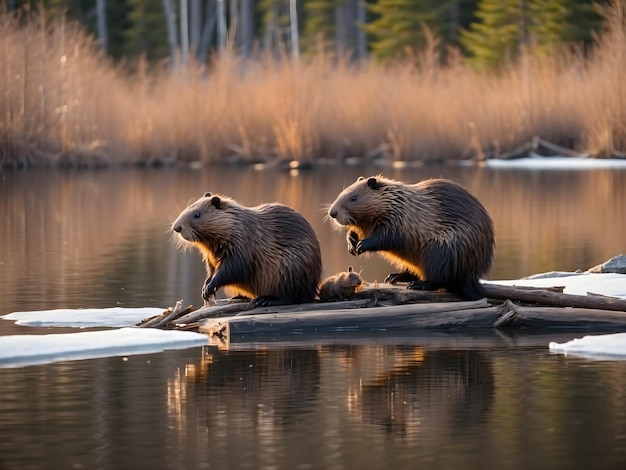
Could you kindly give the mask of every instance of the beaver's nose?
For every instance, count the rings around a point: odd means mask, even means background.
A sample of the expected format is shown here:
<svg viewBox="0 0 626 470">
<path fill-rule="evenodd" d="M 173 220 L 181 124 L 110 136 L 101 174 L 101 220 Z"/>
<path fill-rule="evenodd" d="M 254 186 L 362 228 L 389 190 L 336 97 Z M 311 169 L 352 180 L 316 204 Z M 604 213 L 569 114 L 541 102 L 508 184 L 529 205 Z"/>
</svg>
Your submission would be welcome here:
<svg viewBox="0 0 626 470">
<path fill-rule="evenodd" d="M 172 227 L 175 232 L 180 233 L 182 229 L 182 226 L 178 225 L 179 226 L 174 226 Z"/>
<path fill-rule="evenodd" d="M 337 216 L 337 211 L 335 210 L 330 210 L 329 212 L 329 216 L 333 218 L 336 218 Z"/>
</svg>

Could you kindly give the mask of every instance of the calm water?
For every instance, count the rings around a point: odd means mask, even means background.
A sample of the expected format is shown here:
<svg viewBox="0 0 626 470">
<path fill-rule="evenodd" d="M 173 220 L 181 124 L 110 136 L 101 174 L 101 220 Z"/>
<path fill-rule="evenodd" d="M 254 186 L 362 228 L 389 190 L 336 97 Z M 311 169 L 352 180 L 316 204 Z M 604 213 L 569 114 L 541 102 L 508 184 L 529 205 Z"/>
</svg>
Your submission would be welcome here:
<svg viewBox="0 0 626 470">
<path fill-rule="evenodd" d="M 0 469 L 45 468 L 181 468 L 349 469 L 356 468 L 626 468 L 626 362 L 592 361 L 549 354 L 546 343 L 571 339 L 573 334 L 511 335 L 488 332 L 478 336 L 436 333 L 399 336 L 341 334 L 313 337 L 243 338 L 225 347 L 210 346 L 148 355 L 66 362 L 0 371 Z M 356 177 L 379 172 L 379 168 L 324 168 L 294 175 L 241 169 L 95 171 L 32 171 L 0 174 L 0 313 L 63 307 L 170 306 L 178 299 L 198 305 L 204 272 L 197 252 L 179 253 L 170 241 L 167 227 L 186 203 L 207 191 L 226 193 L 249 205 L 277 200 L 297 208 L 311 221 L 321 240 L 325 273 L 332 274 L 351 264 L 368 280 L 381 280 L 390 268 L 376 257 L 357 259 L 346 253 L 344 235 L 323 221 L 323 206 Z M 543 271 L 584 269 L 626 251 L 626 171 L 510 171 L 438 166 L 384 171 L 385 175 L 412 182 L 429 176 L 447 176 L 465 185 L 484 203 L 494 219 L 497 238 L 496 260 L 490 279 L 515 278 Z M 70 331 L 18 327 L 0 320 L 0 335 Z"/>
</svg>

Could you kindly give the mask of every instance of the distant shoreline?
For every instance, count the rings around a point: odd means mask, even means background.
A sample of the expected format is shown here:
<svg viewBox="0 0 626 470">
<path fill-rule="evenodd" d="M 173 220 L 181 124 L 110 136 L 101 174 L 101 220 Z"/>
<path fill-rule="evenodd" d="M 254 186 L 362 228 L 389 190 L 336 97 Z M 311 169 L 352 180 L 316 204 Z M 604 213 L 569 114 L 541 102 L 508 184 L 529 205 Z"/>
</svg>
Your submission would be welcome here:
<svg viewBox="0 0 626 470">
<path fill-rule="evenodd" d="M 322 161 L 344 162 L 352 160 L 395 162 L 438 162 L 509 157 L 520 149 L 529 153 L 528 144 L 538 137 L 572 154 L 595 158 L 626 157 L 626 85 L 626 42 L 622 31 L 607 30 L 587 56 L 572 53 L 549 59 L 524 57 L 496 73 L 478 73 L 462 61 L 445 67 L 429 56 L 418 63 L 388 66 L 369 63 L 354 65 L 327 61 L 319 57 L 297 62 L 267 58 L 244 61 L 227 54 L 213 62 L 208 70 L 196 65 L 177 73 L 140 71 L 131 75 L 119 69 L 98 51 L 84 31 L 66 23 L 48 25 L 44 35 L 38 25 L 21 26 L 5 18 L 0 23 L 0 31 L 9 47 L 5 48 L 0 84 L 6 95 L 0 101 L 0 168 L 53 167 L 166 166 L 194 163 L 270 164 L 295 161 L 302 166 Z"/>
</svg>

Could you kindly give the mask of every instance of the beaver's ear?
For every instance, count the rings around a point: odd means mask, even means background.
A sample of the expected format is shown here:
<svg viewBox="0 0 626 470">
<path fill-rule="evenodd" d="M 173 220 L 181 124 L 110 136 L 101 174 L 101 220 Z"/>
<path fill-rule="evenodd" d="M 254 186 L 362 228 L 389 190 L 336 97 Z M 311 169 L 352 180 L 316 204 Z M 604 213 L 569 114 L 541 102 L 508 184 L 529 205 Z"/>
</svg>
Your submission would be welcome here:
<svg viewBox="0 0 626 470">
<path fill-rule="evenodd" d="M 211 193 L 209 192 L 205 192 L 204 195 L 204 197 L 211 197 Z"/>
<path fill-rule="evenodd" d="M 357 182 L 364 180 L 364 178 L 365 177 L 361 176 L 357 178 Z"/>
<path fill-rule="evenodd" d="M 375 190 L 380 188 L 381 186 L 381 184 L 377 181 L 375 177 L 372 177 L 367 180 L 367 184 L 370 188 L 375 189 Z"/>
<path fill-rule="evenodd" d="M 348 272 L 353 272 L 353 268 L 352 266 L 348 266 Z"/>
<path fill-rule="evenodd" d="M 221 201 L 219 197 L 218 196 L 214 196 L 211 200 L 211 204 L 218 209 L 221 207 Z"/>
</svg>

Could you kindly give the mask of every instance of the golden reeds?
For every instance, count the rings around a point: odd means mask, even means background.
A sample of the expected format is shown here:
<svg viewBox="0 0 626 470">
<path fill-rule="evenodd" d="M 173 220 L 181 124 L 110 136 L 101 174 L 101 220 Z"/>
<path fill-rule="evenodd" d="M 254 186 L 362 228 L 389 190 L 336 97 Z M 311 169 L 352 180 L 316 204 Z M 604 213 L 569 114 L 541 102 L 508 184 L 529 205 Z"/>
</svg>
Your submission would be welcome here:
<svg viewBox="0 0 626 470">
<path fill-rule="evenodd" d="M 0 104 L 0 166 L 21 166 L 35 163 L 81 165 L 199 161 L 298 159 L 303 161 L 324 158 L 339 160 L 350 156 L 385 157 L 401 160 L 440 160 L 499 155 L 536 136 L 601 158 L 626 151 L 626 24 L 622 2 L 615 2 L 607 18 L 606 29 L 590 54 L 571 52 L 549 59 L 523 54 L 519 60 L 491 75 L 470 69 L 460 57 L 443 67 L 436 58 L 433 43 L 410 64 L 379 65 L 374 63 L 349 64 L 320 56 L 294 64 L 287 59 L 263 58 L 245 62 L 226 52 L 207 66 L 193 64 L 183 73 L 151 70 L 145 64 L 131 75 L 114 66 L 79 27 L 60 18 L 51 21 L 42 10 L 26 19 L 0 16 Z"/>
</svg>

